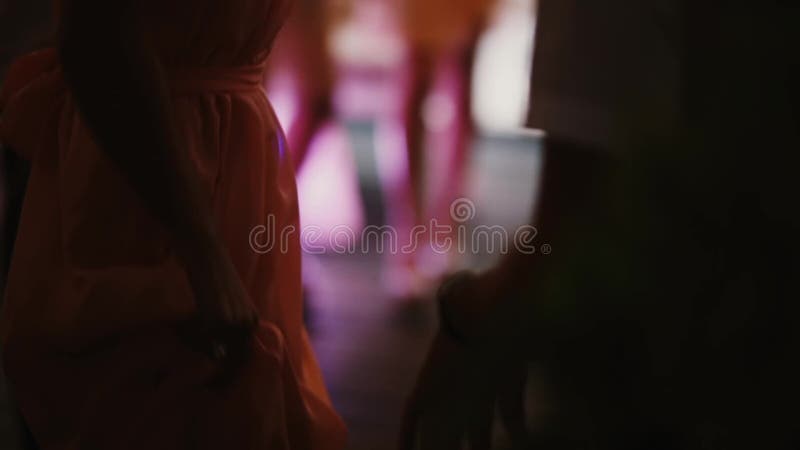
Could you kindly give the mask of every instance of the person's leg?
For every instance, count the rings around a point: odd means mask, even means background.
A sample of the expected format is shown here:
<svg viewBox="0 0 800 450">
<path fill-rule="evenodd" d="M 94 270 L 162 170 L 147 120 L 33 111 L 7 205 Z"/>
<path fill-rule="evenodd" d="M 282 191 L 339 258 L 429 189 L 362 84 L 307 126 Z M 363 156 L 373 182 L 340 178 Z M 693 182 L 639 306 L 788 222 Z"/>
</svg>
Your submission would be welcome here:
<svg viewBox="0 0 800 450">
<path fill-rule="evenodd" d="M 444 142 L 445 146 L 436 150 L 445 153 L 444 173 L 436 174 L 443 176 L 445 181 L 442 189 L 437 199 L 434 214 L 449 213 L 450 203 L 463 194 L 464 183 L 474 131 L 474 126 L 471 107 L 473 70 L 476 51 L 480 30 L 476 28 L 475 32 L 465 44 L 446 57 L 444 69 L 446 82 L 445 86 L 446 93 L 451 100 L 453 109 L 453 116 L 445 130 L 446 135 Z"/>
<path fill-rule="evenodd" d="M 408 169 L 407 181 L 409 190 L 411 194 L 413 212 L 415 225 L 422 223 L 424 215 L 425 199 L 425 155 L 424 148 L 426 132 L 423 111 L 424 102 L 430 90 L 434 69 L 434 58 L 430 51 L 420 48 L 414 48 L 411 52 L 408 69 L 403 84 L 402 114 L 406 146 Z"/>
<path fill-rule="evenodd" d="M 306 158 L 313 140 L 321 128 L 332 116 L 332 109 L 330 101 L 330 92 L 325 93 L 301 93 L 298 108 L 297 114 L 287 133 L 287 140 L 292 153 L 292 158 L 296 171 L 300 171 Z"/>
<path fill-rule="evenodd" d="M 418 295 L 420 289 L 415 260 L 419 245 L 427 241 L 427 236 L 419 235 L 412 236 L 414 227 L 423 223 L 425 198 L 424 173 L 425 169 L 424 154 L 424 145 L 426 130 L 422 115 L 422 108 L 431 85 L 433 70 L 433 56 L 423 48 L 411 47 L 402 71 L 402 77 L 399 81 L 400 90 L 397 108 L 377 124 L 376 148 L 378 165 L 383 191 L 387 225 L 391 227 L 396 241 L 392 247 L 384 248 L 384 281 L 390 295 L 397 298 L 411 298 Z"/>
<path fill-rule="evenodd" d="M 320 0 L 300 2 L 294 10 L 277 39 L 270 58 L 271 73 L 267 81 L 268 90 L 276 99 L 276 109 L 282 120 L 296 172 L 301 169 L 313 140 L 321 128 L 333 115 L 332 96 L 335 80 L 335 67 L 328 49 L 328 27 L 326 13 Z"/>
<path fill-rule="evenodd" d="M 481 29 L 477 27 L 472 34 L 460 45 L 442 53 L 437 59 L 436 70 L 436 92 L 426 106 L 426 120 L 429 124 L 428 147 L 425 156 L 427 164 L 425 177 L 428 181 L 426 194 L 429 199 L 426 212 L 426 219 L 434 219 L 439 224 L 453 227 L 454 223 L 451 208 L 457 200 L 465 195 L 465 184 L 474 134 L 471 104 L 472 96 L 472 79 L 476 48 Z M 439 242 L 431 242 L 433 246 L 421 254 L 420 268 L 429 279 L 437 279 L 453 269 L 457 262 L 458 253 L 452 250 L 445 252 L 448 240 L 455 243 L 454 231 L 450 236 L 440 236 Z"/>
</svg>

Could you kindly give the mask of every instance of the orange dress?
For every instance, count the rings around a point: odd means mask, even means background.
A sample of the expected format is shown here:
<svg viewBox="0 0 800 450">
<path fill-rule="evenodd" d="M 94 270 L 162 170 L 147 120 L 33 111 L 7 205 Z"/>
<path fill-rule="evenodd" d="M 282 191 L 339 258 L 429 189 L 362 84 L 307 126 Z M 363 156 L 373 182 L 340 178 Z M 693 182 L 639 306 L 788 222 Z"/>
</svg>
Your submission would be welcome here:
<svg viewBox="0 0 800 450">
<path fill-rule="evenodd" d="M 161 229 L 93 141 L 62 78 L 56 53 L 48 49 L 19 59 L 10 70 L 0 96 L 0 141 L 31 159 L 32 166 L 0 324 L 4 366 L 19 408 L 43 450 L 310 449 L 338 450 L 345 446 L 345 428 L 332 408 L 302 321 L 299 232 L 287 232 L 273 248 L 264 247 L 266 236 L 251 233 L 260 226 L 289 231 L 298 229 L 298 212 L 294 174 L 286 149 L 284 136 L 262 88 L 264 62 L 283 18 L 286 0 L 158 0 L 138 3 L 149 17 L 148 29 L 169 75 L 174 116 L 209 195 L 218 230 L 262 319 L 253 352 L 231 381 L 216 383 L 220 365 L 186 345 L 180 326 L 193 316 L 195 305 L 185 275 Z M 260 236 L 259 246 L 252 246 L 252 236 Z"/>
<path fill-rule="evenodd" d="M 497 0 L 392 0 L 398 3 L 404 32 L 411 43 L 416 47 L 436 53 L 440 51 L 450 51 L 463 45 L 471 40 L 472 36 L 483 27 Z"/>
</svg>

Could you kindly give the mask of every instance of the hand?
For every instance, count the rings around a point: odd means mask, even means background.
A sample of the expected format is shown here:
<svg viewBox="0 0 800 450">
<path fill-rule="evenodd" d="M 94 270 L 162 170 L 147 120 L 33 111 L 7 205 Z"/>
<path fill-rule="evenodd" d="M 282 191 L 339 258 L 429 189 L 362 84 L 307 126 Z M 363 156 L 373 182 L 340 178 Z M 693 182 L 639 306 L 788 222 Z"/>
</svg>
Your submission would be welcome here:
<svg viewBox="0 0 800 450">
<path fill-rule="evenodd" d="M 524 423 L 523 395 L 527 373 L 525 363 L 495 365 L 491 359 L 464 348 L 444 334 L 440 332 L 435 339 L 413 392 L 407 403 L 402 423 L 399 450 L 411 450 L 417 448 L 424 450 L 460 450 L 466 442 L 471 450 L 487 450 L 491 448 L 495 406 L 499 407 L 502 420 L 514 441 L 521 444 L 527 441 Z"/>
<path fill-rule="evenodd" d="M 256 310 L 248 296 L 237 272 L 226 252 L 219 246 L 211 246 L 212 250 L 187 263 L 187 274 L 196 299 L 199 327 L 193 332 L 195 344 L 214 359 L 232 362 L 241 362 L 247 353 L 253 331 L 257 327 L 259 318 Z"/>
<path fill-rule="evenodd" d="M 487 342 L 496 338 L 498 333 L 497 326 L 491 318 L 500 303 L 512 298 L 518 294 L 518 283 L 513 277 L 513 266 L 509 264 L 500 264 L 487 271 L 478 274 L 470 271 L 465 271 L 454 274 L 442 284 L 437 294 L 441 307 L 446 309 L 446 321 L 448 325 L 452 326 L 460 337 L 467 341 Z"/>
<path fill-rule="evenodd" d="M 467 443 L 472 450 L 487 450 L 491 448 L 495 406 L 499 407 L 501 418 L 515 443 L 524 445 L 527 441 L 523 402 L 524 391 L 527 374 L 527 367 L 523 360 L 513 361 L 502 352 L 463 343 L 444 331 L 440 331 L 436 336 L 406 407 L 401 428 L 398 450 L 452 450 L 461 449 Z M 444 296 L 456 295 L 460 292 L 476 292 L 464 288 L 478 282 L 479 278 L 469 274 L 461 274 L 445 284 L 439 295 Z"/>
</svg>

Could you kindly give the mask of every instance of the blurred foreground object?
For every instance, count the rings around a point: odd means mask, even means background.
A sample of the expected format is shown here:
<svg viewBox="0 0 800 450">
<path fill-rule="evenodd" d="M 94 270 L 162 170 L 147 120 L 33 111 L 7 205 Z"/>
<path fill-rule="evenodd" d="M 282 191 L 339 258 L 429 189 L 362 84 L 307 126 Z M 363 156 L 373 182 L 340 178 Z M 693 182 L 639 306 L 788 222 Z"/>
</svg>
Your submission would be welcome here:
<svg viewBox="0 0 800 450">
<path fill-rule="evenodd" d="M 791 44 L 800 38 L 796 24 L 800 10 L 786 3 L 718 5 L 713 2 L 665 2 L 657 4 L 619 1 L 599 3 L 541 2 L 533 85 L 533 117 L 548 132 L 543 192 L 533 222 L 553 246 L 552 256 L 514 254 L 495 268 L 472 279 L 446 302 L 444 335 L 457 337 L 464 348 L 443 355 L 439 343 L 411 398 L 403 443 L 419 441 L 423 448 L 461 448 L 462 440 L 480 429 L 468 427 L 444 438 L 428 430 L 447 429 L 448 416 L 485 417 L 493 408 L 476 400 L 485 389 L 484 377 L 470 387 L 435 382 L 487 371 L 500 380 L 516 362 L 529 361 L 537 367 L 547 395 L 525 448 L 658 449 L 793 449 L 800 440 L 794 405 L 800 401 L 796 355 L 800 346 L 798 291 L 800 216 L 791 195 L 796 191 L 800 126 L 795 113 L 798 103 L 798 55 Z M 472 397 L 436 403 L 457 390 Z"/>
</svg>

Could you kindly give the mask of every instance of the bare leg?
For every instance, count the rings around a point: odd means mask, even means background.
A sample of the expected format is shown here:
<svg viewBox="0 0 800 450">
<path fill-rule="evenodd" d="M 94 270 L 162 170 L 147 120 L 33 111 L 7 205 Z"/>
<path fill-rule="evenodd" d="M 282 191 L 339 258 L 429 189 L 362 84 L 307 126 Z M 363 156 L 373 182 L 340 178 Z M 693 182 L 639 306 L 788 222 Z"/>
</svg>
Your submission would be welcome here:
<svg viewBox="0 0 800 450">
<path fill-rule="evenodd" d="M 312 141 L 320 129 L 332 117 L 332 110 L 330 102 L 330 92 L 322 92 L 311 95 L 306 95 L 301 93 L 299 102 L 297 115 L 289 130 L 287 138 L 289 146 L 292 152 L 292 158 L 296 171 L 300 171 L 307 155 Z"/>
<path fill-rule="evenodd" d="M 411 193 L 414 223 L 419 224 L 423 223 L 425 199 L 425 155 L 424 148 L 426 129 L 422 112 L 425 99 L 429 92 L 433 76 L 434 62 L 433 56 L 426 50 L 417 48 L 412 50 L 410 58 L 410 65 L 404 85 L 402 112 L 404 124 L 408 165 L 408 187 Z"/>
<path fill-rule="evenodd" d="M 428 215 L 442 225 L 454 225 L 451 215 L 451 205 L 459 198 L 463 196 L 472 140 L 474 135 L 471 106 L 471 88 L 476 46 L 480 30 L 476 29 L 474 34 L 462 45 L 442 54 L 438 59 L 438 101 L 434 102 L 430 111 L 432 124 L 432 134 L 426 160 L 430 163 L 426 174 L 430 183 L 427 190 L 430 201 Z M 428 278 L 437 279 L 451 270 L 456 262 L 457 253 L 452 251 L 447 254 L 441 253 L 443 242 L 436 242 L 437 252 L 431 250 L 422 254 L 420 266 Z M 448 236 L 451 240 L 456 236 Z"/>
<path fill-rule="evenodd" d="M 444 172 L 435 175 L 444 177 L 444 185 L 434 207 L 434 215 L 444 219 L 448 218 L 450 204 L 463 194 L 465 176 L 468 165 L 470 145 L 473 138 L 474 130 L 471 107 L 472 93 L 472 76 L 478 35 L 476 34 L 467 44 L 445 59 L 443 69 L 446 73 L 447 79 L 447 94 L 451 99 L 453 107 L 453 118 L 446 130 L 445 142 L 446 146 L 436 150 L 446 154 Z"/>
<path fill-rule="evenodd" d="M 425 166 L 423 149 L 426 132 L 422 114 L 422 108 L 431 84 L 433 68 L 431 54 L 419 48 L 411 48 L 399 84 L 399 103 L 395 111 L 391 112 L 388 118 L 379 122 L 377 133 L 377 156 L 386 210 L 386 221 L 396 233 L 397 241 L 394 250 L 387 248 L 384 254 L 384 282 L 391 296 L 398 298 L 412 298 L 418 296 L 420 289 L 415 260 L 417 249 L 427 241 L 427 236 L 411 236 L 414 227 L 423 223 L 425 198 L 424 177 Z"/>
<path fill-rule="evenodd" d="M 274 90 L 275 97 L 287 101 L 286 111 L 281 111 L 281 101 L 277 102 L 277 109 L 287 115 L 283 117 L 290 152 L 296 171 L 300 170 L 304 162 L 313 139 L 320 129 L 332 116 L 331 98 L 334 85 L 334 64 L 328 51 L 327 38 L 328 32 L 325 15 L 320 10 L 324 7 L 320 1 L 298 4 L 276 41 L 270 61 L 272 72 L 267 84 L 270 90 Z"/>
</svg>

